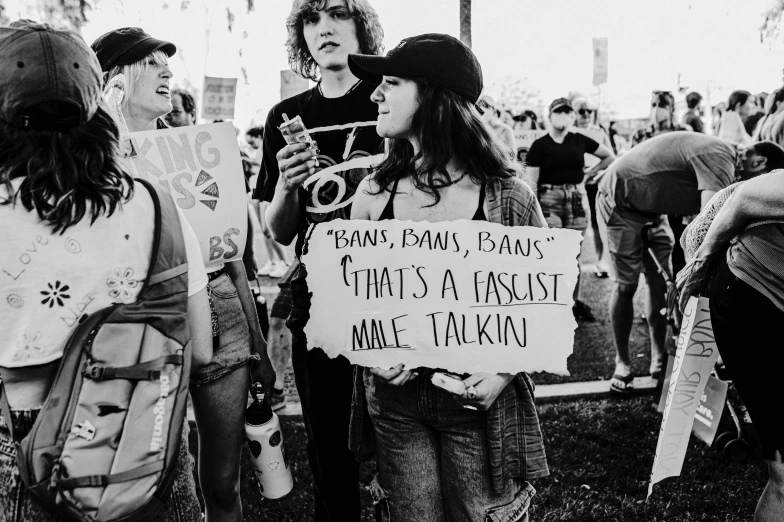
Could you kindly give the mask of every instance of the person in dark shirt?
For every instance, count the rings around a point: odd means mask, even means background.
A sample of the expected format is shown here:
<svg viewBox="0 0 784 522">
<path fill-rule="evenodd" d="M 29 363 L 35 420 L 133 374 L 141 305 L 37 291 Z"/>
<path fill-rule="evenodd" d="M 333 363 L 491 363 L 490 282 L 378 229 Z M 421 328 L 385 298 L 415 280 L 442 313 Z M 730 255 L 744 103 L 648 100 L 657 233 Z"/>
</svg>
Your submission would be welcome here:
<svg viewBox="0 0 784 522">
<path fill-rule="evenodd" d="M 671 256 L 675 240 L 666 215 L 689 216 L 697 213 L 719 191 L 735 182 L 738 176 L 747 178 L 784 166 L 784 150 L 770 142 L 759 143 L 748 149 L 741 149 L 716 137 L 690 132 L 671 132 L 652 138 L 632 149 L 610 166 L 600 182 L 597 200 L 597 211 L 607 247 L 611 255 L 611 264 L 614 287 L 609 303 L 610 319 L 616 351 L 616 366 L 610 382 L 610 390 L 617 393 L 629 393 L 633 388 L 628 343 L 633 321 L 633 298 L 638 286 L 640 274 L 644 273 L 648 288 L 646 311 L 651 340 L 651 357 L 650 374 L 656 378 L 661 372 L 665 350 L 666 320 L 658 311 L 665 307 L 666 284 L 653 257 L 672 275 Z M 643 233 L 647 238 L 648 250 L 643 243 Z"/>
<path fill-rule="evenodd" d="M 682 124 L 690 126 L 693 132 L 704 133 L 704 127 L 701 118 L 701 111 L 700 104 L 702 100 L 702 96 L 696 92 L 691 92 L 686 97 L 686 99 L 688 110 L 684 115 Z"/>
<path fill-rule="evenodd" d="M 585 135 L 568 131 L 575 121 L 575 113 L 568 99 L 558 98 L 551 103 L 549 110 L 551 126 L 548 133 L 533 142 L 527 156 L 529 182 L 538 193 L 540 204 L 548 225 L 555 228 L 566 228 L 584 231 L 588 224 L 583 202 L 586 195 L 584 184 L 584 177 L 591 178 L 606 168 L 616 158 L 611 150 Z M 575 303 L 573 309 L 576 318 L 589 321 L 595 320 L 589 306 L 580 300 L 579 276 L 574 291 Z M 601 160 L 589 170 L 584 171 L 584 155 L 587 153 L 595 156 Z"/>
<path fill-rule="evenodd" d="M 350 217 L 350 208 L 357 185 L 367 174 L 381 149 L 382 140 L 376 132 L 377 106 L 369 99 L 375 86 L 359 81 L 348 68 L 348 54 L 381 54 L 383 32 L 376 13 L 367 0 L 295 0 L 287 22 L 288 33 L 287 48 L 292 70 L 318 83 L 316 87 L 279 103 L 270 110 L 265 126 L 261 172 L 254 197 L 270 203 L 266 213 L 268 227 L 275 241 L 288 245 L 296 236 L 296 256 L 301 257 L 309 224 Z M 304 330 L 309 315 L 310 297 L 306 281 L 306 266 L 301 264 L 291 280 L 292 305 L 287 323 L 292 335 L 292 361 L 308 437 L 308 455 L 315 485 L 315 521 L 320 522 L 359 521 L 360 515 L 359 477 L 358 465 L 348 447 L 354 367 L 343 356 L 332 360 L 321 349 L 308 350 Z M 304 143 L 287 145 L 279 128 L 285 119 L 300 116 L 317 146 Z"/>
</svg>

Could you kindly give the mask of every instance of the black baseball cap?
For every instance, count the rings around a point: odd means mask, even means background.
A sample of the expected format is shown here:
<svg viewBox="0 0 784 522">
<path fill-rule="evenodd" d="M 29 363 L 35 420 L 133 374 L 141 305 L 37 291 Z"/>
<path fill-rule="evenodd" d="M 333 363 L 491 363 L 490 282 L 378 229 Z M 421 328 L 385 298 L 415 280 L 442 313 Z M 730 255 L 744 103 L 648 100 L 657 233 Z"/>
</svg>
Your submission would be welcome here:
<svg viewBox="0 0 784 522">
<path fill-rule="evenodd" d="M 348 64 L 351 71 L 357 78 L 376 85 L 380 84 L 384 75 L 407 78 L 416 77 L 425 77 L 474 103 L 478 100 L 483 88 L 483 77 L 481 67 L 473 52 L 459 40 L 447 34 L 429 33 L 404 39 L 384 56 L 354 54 L 348 56 Z"/>
<path fill-rule="evenodd" d="M 98 58 L 102 71 L 107 72 L 114 66 L 130 65 L 141 60 L 157 50 L 162 50 L 169 58 L 176 53 L 176 47 L 173 43 L 153 38 L 139 27 L 125 27 L 108 32 L 96 39 L 91 46 Z"/>
<path fill-rule="evenodd" d="M 47 25 L 28 20 L 19 20 L 6 27 L 0 27 L 0 113 L 0 119 L 18 128 L 52 131 L 62 131 L 77 127 L 89 121 L 97 111 L 101 93 L 101 72 L 98 60 L 92 50 L 77 33 L 67 30 L 59 30 Z"/>
<path fill-rule="evenodd" d="M 572 106 L 570 101 L 566 98 L 557 98 L 550 104 L 549 109 L 549 113 L 553 112 L 560 109 L 566 108 L 570 111 L 574 110 Z"/>
</svg>

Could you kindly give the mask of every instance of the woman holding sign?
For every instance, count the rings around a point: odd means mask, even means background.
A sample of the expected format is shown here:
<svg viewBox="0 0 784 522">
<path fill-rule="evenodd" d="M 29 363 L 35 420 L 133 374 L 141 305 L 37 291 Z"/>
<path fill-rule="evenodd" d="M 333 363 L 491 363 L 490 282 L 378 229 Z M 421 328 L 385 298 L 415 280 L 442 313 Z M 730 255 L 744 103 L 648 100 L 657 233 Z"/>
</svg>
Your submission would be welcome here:
<svg viewBox="0 0 784 522">
<path fill-rule="evenodd" d="M 241 447 L 244 441 L 244 417 L 251 371 L 255 380 L 262 382 L 266 390 L 272 390 L 275 375 L 268 357 L 255 306 L 248 284 L 247 276 L 241 261 L 212 266 L 207 269 L 208 282 L 207 287 L 212 318 L 213 358 L 208 364 L 191 375 L 191 393 L 199 438 L 199 475 L 205 503 L 207 520 L 242 520 L 242 509 L 239 492 Z M 117 75 L 124 75 L 126 82 L 118 119 L 124 120 L 130 132 L 154 130 L 167 127 L 162 118 L 172 110 L 169 81 L 172 76 L 166 60 L 176 52 L 174 44 L 153 38 L 139 28 L 121 28 L 99 37 L 92 45 L 104 72 L 104 80 L 110 85 Z M 252 369 L 247 362 L 252 360 L 260 361 Z"/>
<path fill-rule="evenodd" d="M 391 520 L 446 520 L 450 521 L 525 520 L 534 489 L 526 480 L 549 475 L 533 395 L 533 384 L 527 375 L 475 373 L 464 378 L 438 377 L 432 369 L 406 370 L 400 365 L 390 370 L 369 368 L 357 372 L 351 446 L 361 453 L 366 449 L 357 434 L 363 433 L 366 402 L 378 446 L 379 483 L 387 499 L 385 506 Z M 533 192 L 518 177 L 518 168 L 474 107 L 482 90 L 482 69 L 471 51 L 455 38 L 439 34 L 428 34 L 406 39 L 385 57 L 350 55 L 349 65 L 355 76 L 378 85 L 371 98 L 378 106 L 377 134 L 388 139 L 389 157 L 357 188 L 351 219 L 394 219 L 437 222 L 464 219 L 483 220 L 510 226 L 547 226 Z"/>
</svg>

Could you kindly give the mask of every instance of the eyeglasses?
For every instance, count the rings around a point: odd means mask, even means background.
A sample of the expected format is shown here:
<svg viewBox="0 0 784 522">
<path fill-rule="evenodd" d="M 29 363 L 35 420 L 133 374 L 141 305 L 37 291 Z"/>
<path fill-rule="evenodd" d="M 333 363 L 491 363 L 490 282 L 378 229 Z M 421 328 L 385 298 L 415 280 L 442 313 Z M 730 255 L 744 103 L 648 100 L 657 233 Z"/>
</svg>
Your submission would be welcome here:
<svg viewBox="0 0 784 522">
<path fill-rule="evenodd" d="M 580 116 L 589 116 L 593 114 L 594 110 L 593 109 L 589 109 L 583 108 L 576 111 L 578 112 Z"/>
</svg>

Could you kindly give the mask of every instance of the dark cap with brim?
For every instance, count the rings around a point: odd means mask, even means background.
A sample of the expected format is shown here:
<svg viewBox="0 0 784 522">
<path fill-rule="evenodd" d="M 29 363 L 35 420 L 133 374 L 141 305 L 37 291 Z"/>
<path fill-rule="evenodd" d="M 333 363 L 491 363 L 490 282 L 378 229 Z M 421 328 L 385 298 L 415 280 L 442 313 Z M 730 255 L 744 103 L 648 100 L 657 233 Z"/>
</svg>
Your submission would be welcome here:
<svg viewBox="0 0 784 522">
<path fill-rule="evenodd" d="M 98 110 L 101 91 L 101 72 L 96 56 L 79 35 L 72 31 L 55 29 L 49 25 L 21 19 L 7 27 L 0 27 L 0 113 L 0 119 L 15 127 L 25 129 L 51 131 L 66 131 L 88 122 Z"/>
<path fill-rule="evenodd" d="M 429 33 L 405 39 L 384 57 L 372 55 L 349 55 L 348 64 L 351 71 L 357 78 L 375 85 L 380 84 L 383 76 L 395 76 L 405 78 L 424 77 L 442 86 L 474 103 L 479 99 L 483 86 L 483 79 L 481 67 L 473 52 L 456 38 L 445 34 Z"/>
<path fill-rule="evenodd" d="M 139 27 L 127 27 L 108 32 L 94 41 L 91 47 L 95 52 L 101 65 L 102 71 L 107 72 L 113 67 L 118 66 L 130 65 L 136 63 L 158 50 L 163 51 L 169 58 L 176 53 L 176 47 L 173 43 L 153 38 Z"/>
</svg>

